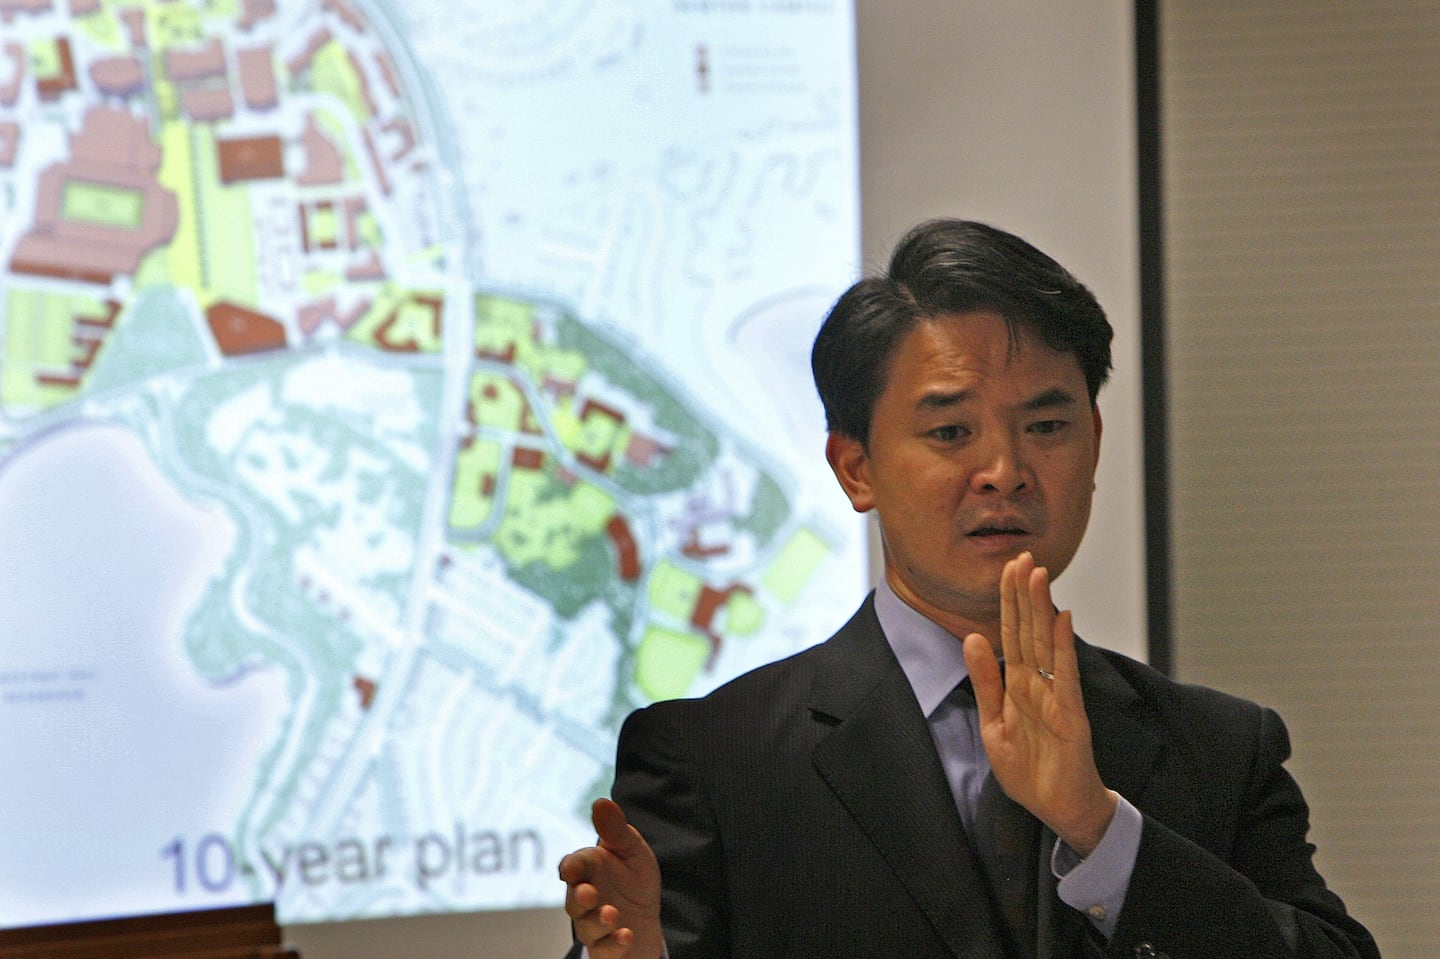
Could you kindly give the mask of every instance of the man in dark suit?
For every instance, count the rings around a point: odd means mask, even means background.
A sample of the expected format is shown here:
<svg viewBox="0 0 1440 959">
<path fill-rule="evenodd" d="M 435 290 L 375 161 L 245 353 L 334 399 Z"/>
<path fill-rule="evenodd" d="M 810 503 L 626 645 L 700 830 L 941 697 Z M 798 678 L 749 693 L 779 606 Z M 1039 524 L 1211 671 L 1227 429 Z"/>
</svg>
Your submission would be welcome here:
<svg viewBox="0 0 1440 959">
<path fill-rule="evenodd" d="M 1141 664 L 1075 639 L 1069 613 L 1054 610 L 1048 583 L 1069 565 L 1088 523 L 1102 428 L 1096 398 L 1110 368 L 1110 327 L 1093 295 L 1056 262 L 1019 238 L 980 224 L 945 219 L 922 224 L 900 243 L 886 275 L 861 280 L 839 299 L 817 337 L 811 363 L 828 421 L 827 460 L 856 511 L 877 511 L 885 561 L 884 580 L 828 642 L 737 679 L 703 699 L 661 703 L 631 715 L 620 735 L 614 799 L 595 803 L 598 842 L 560 862 L 578 945 L 592 957 L 1032 957 L 1378 957 L 1375 944 L 1314 870 L 1304 798 L 1282 765 L 1290 750 L 1283 724 L 1272 711 L 1213 691 L 1180 685 Z"/>
</svg>

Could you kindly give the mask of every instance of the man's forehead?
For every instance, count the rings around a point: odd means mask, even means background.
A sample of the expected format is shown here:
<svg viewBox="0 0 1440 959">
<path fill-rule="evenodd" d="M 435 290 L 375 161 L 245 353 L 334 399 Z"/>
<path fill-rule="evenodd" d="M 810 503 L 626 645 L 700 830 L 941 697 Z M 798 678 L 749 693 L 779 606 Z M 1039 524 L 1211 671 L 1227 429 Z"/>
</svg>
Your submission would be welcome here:
<svg viewBox="0 0 1440 959">
<path fill-rule="evenodd" d="M 921 393 L 961 394 L 953 402 L 972 398 L 968 394 L 980 388 L 998 387 L 1024 394 L 1014 402 L 1038 401 L 1041 394 L 1056 390 L 1070 391 L 1085 379 L 1078 355 L 1053 349 L 1024 327 L 1011 328 L 999 314 L 984 313 L 949 315 L 924 320 L 903 339 L 889 363 L 890 372 L 902 374 L 897 379 Z"/>
<path fill-rule="evenodd" d="M 967 348 L 994 354 L 1002 358 L 1033 354 L 1058 357 L 1069 356 L 1079 361 L 1074 353 L 1058 350 L 1048 345 L 1033 324 L 1023 319 L 1008 318 L 997 311 L 983 309 L 970 312 L 922 316 L 897 342 L 897 351 L 906 347 L 934 347 L 940 344 L 962 345 Z"/>
</svg>

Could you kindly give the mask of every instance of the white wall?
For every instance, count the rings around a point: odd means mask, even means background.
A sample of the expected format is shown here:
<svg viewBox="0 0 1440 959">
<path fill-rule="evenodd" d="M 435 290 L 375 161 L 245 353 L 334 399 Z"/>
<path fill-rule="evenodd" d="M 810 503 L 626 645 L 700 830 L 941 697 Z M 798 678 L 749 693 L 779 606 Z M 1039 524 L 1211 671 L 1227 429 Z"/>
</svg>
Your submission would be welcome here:
<svg viewBox="0 0 1440 959">
<path fill-rule="evenodd" d="M 1145 652 L 1143 505 L 1141 480 L 1138 262 L 1132 16 L 1130 3 L 1119 0 L 1073 3 L 966 0 L 857 0 L 864 268 L 882 267 L 894 242 L 918 220 L 943 214 L 984 220 L 1018 233 L 1056 257 L 1096 292 L 1117 330 L 1114 378 L 1100 398 L 1105 430 L 1094 518 L 1081 554 L 1057 587 L 1060 603 L 1075 610 L 1077 630 L 1092 641 L 1136 655 Z M 291 928 L 286 934 L 306 959 L 538 959 L 562 955 L 569 938 L 565 915 L 558 909 L 519 913 L 446 916 Z"/>
<path fill-rule="evenodd" d="M 1074 610 L 1077 632 L 1097 643 L 1143 658 L 1145 617 L 1137 205 L 1132 12 L 1130 3 L 936 3 L 929 0 L 859 0 L 858 21 L 863 232 L 867 268 L 881 267 L 895 241 L 914 223 L 931 216 L 951 215 L 984 220 L 1023 236 L 1059 260 L 1095 291 L 1116 329 L 1115 374 L 1099 400 L 1105 428 L 1092 524 L 1076 563 L 1057 585 L 1058 602 Z"/>
</svg>

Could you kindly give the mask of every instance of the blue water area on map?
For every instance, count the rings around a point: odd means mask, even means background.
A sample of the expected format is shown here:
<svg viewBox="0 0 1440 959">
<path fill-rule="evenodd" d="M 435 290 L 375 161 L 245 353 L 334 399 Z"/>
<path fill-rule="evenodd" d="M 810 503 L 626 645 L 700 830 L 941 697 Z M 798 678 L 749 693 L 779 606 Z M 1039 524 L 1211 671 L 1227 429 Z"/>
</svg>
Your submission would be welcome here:
<svg viewBox="0 0 1440 959">
<path fill-rule="evenodd" d="M 206 685 L 188 667 L 178 637 L 187 610 L 224 557 L 232 536 L 220 513 L 181 498 L 154 466 L 136 436 L 116 427 L 86 424 L 49 432 L 7 457 L 0 474 L 0 783 L 0 926 L 72 915 L 78 902 L 92 915 L 119 914 L 172 900 L 176 909 L 220 904 L 191 877 L 183 894 L 176 889 L 175 864 L 161 856 L 167 842 L 233 828 L 253 770 L 285 707 L 281 676 L 260 671 L 216 688 Z"/>
</svg>

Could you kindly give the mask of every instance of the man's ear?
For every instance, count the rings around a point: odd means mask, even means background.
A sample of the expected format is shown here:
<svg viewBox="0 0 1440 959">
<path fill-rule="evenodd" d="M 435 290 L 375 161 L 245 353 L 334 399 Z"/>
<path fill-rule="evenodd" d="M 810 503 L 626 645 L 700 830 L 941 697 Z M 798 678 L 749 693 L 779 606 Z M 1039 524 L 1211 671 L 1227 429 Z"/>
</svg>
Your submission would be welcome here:
<svg viewBox="0 0 1440 959">
<path fill-rule="evenodd" d="M 837 480 L 851 502 L 854 510 L 862 513 L 871 510 L 875 504 L 870 482 L 868 453 L 860 440 L 832 431 L 828 436 L 826 447 L 826 458 Z"/>
<path fill-rule="evenodd" d="M 1092 411 L 1094 431 L 1095 461 L 1094 465 L 1098 468 L 1100 445 L 1101 437 L 1103 430 L 1103 425 L 1098 405 L 1092 404 Z"/>
</svg>

